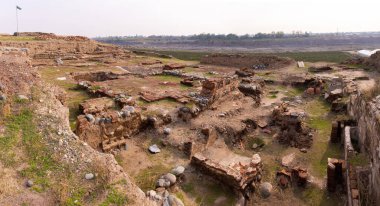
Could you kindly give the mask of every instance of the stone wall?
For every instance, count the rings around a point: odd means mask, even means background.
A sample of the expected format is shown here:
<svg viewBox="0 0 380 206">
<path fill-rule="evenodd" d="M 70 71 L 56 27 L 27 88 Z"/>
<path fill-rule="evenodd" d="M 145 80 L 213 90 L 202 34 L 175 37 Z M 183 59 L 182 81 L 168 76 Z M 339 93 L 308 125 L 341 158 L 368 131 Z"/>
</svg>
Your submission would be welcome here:
<svg viewBox="0 0 380 206">
<path fill-rule="evenodd" d="M 115 111 L 108 111 L 93 115 L 89 114 L 83 115 L 78 116 L 77 123 L 76 133 L 80 139 L 88 143 L 92 148 L 105 152 L 109 152 L 111 149 L 119 147 L 124 146 L 127 138 L 139 132 L 142 124 L 141 116 L 139 112 L 128 112 L 128 114 Z"/>
<path fill-rule="evenodd" d="M 378 203 L 380 203 L 380 139 L 380 96 L 378 96 L 371 101 L 367 101 L 361 93 L 357 91 L 357 93 L 351 95 L 350 100 L 348 106 L 348 113 L 353 119 L 357 121 L 357 125 L 359 138 L 359 143 L 361 152 L 367 154 L 371 160 L 370 165 L 370 175 L 369 179 L 370 183 L 369 186 L 370 196 Z"/>
<path fill-rule="evenodd" d="M 239 82 L 239 81 L 236 75 L 232 77 L 228 77 L 217 79 L 209 79 L 202 82 L 202 89 L 200 95 L 208 100 L 208 106 L 212 105 L 213 103 L 222 97 L 237 89 Z"/>
</svg>

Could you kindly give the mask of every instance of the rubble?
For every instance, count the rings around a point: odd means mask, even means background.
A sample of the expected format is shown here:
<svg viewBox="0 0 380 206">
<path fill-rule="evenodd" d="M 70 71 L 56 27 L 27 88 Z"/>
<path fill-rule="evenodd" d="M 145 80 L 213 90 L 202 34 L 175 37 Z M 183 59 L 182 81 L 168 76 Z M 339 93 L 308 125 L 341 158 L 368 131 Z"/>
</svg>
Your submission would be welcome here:
<svg viewBox="0 0 380 206">
<path fill-rule="evenodd" d="M 341 89 L 336 89 L 334 90 L 333 90 L 328 93 L 326 93 L 324 98 L 327 99 L 325 100 L 331 103 L 338 99 L 343 97 L 343 90 Z"/>
<path fill-rule="evenodd" d="M 163 70 L 175 70 L 182 69 L 186 67 L 186 65 L 182 64 L 166 64 L 165 66 L 164 64 Z"/>
<path fill-rule="evenodd" d="M 244 83 L 240 83 L 238 87 L 239 91 L 243 93 L 244 95 L 249 96 L 256 100 L 258 102 L 260 102 L 261 97 L 262 93 L 262 90 L 260 85 L 259 84 L 249 83 L 251 84 Z"/>
<path fill-rule="evenodd" d="M 154 154 L 158 153 L 162 152 L 161 151 L 157 145 L 155 144 L 153 145 L 148 148 L 150 152 Z"/>
<path fill-rule="evenodd" d="M 106 111 L 107 110 L 115 107 L 115 103 L 112 99 L 105 97 L 102 98 L 96 98 L 87 100 L 80 104 L 79 107 L 80 112 L 84 114 L 95 114 Z"/>
<path fill-rule="evenodd" d="M 272 120 L 274 124 L 279 126 L 278 139 L 280 143 L 287 144 L 294 147 L 299 148 L 310 148 L 312 144 L 313 138 L 312 130 L 304 124 L 303 120 L 304 120 L 306 114 L 302 111 L 298 111 L 293 109 L 289 109 L 285 103 L 283 103 L 274 109 L 272 113 Z"/>
<path fill-rule="evenodd" d="M 255 73 L 253 69 L 245 68 L 241 68 L 241 69 L 236 71 L 235 74 L 239 76 L 240 77 L 251 77 L 255 75 Z"/>
</svg>

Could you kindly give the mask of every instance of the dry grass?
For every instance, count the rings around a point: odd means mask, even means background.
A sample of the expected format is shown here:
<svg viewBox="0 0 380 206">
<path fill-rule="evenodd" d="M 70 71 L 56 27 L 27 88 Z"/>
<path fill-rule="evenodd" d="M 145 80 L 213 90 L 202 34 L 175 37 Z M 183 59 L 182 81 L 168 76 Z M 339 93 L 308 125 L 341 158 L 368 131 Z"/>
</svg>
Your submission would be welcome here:
<svg viewBox="0 0 380 206">
<path fill-rule="evenodd" d="M 374 98 L 379 95 L 380 95 L 380 79 L 376 79 L 375 82 L 374 86 L 368 90 L 364 91 L 363 92 L 363 97 L 368 101 L 372 100 Z"/>
</svg>

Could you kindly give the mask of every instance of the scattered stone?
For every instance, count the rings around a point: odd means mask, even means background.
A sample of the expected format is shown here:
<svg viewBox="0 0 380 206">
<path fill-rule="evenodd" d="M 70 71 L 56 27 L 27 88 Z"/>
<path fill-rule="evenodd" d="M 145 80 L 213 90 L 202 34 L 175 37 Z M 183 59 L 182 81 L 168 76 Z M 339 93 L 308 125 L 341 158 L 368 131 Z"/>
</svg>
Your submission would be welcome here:
<svg viewBox="0 0 380 206">
<path fill-rule="evenodd" d="M 0 101 L 6 101 L 7 98 L 5 94 L 0 94 Z"/>
<path fill-rule="evenodd" d="M 160 179 L 162 178 L 158 179 L 156 183 L 156 187 L 165 187 L 165 179 Z"/>
<path fill-rule="evenodd" d="M 176 182 L 176 176 L 170 173 L 168 173 L 162 177 L 170 182 L 170 184 L 175 184 Z"/>
<path fill-rule="evenodd" d="M 23 95 L 18 95 L 18 99 L 21 100 L 29 100 L 29 98 L 27 96 Z"/>
<path fill-rule="evenodd" d="M 169 135 L 171 133 L 171 129 L 169 128 L 164 128 L 163 132 L 164 132 L 165 135 Z"/>
<path fill-rule="evenodd" d="M 165 200 L 163 206 L 184 206 L 184 204 L 180 199 L 173 195 L 169 195 Z"/>
<path fill-rule="evenodd" d="M 126 106 L 124 107 L 123 107 L 122 111 L 127 111 L 131 113 L 134 113 L 135 112 L 135 108 L 132 106 Z"/>
<path fill-rule="evenodd" d="M 260 193 L 263 198 L 267 198 L 271 195 L 273 187 L 269 182 L 265 182 L 261 184 L 259 188 Z"/>
<path fill-rule="evenodd" d="M 85 173 L 85 178 L 86 180 L 90 180 L 94 179 L 95 175 L 92 173 L 87 173 L 86 175 Z"/>
<path fill-rule="evenodd" d="M 63 65 L 64 64 L 63 60 L 59 57 L 57 58 L 56 59 L 57 66 Z"/>
<path fill-rule="evenodd" d="M 154 154 L 158 153 L 162 152 L 161 151 L 157 145 L 155 144 L 149 147 L 149 151 Z"/>
<path fill-rule="evenodd" d="M 174 168 L 171 172 L 173 174 L 177 176 L 178 176 L 184 173 L 185 169 L 183 166 L 178 166 Z"/>
<path fill-rule="evenodd" d="M 156 191 L 152 190 L 150 190 L 147 192 L 147 196 L 152 198 L 156 195 Z"/>
<path fill-rule="evenodd" d="M 57 80 L 60 81 L 65 81 L 66 79 L 66 77 L 58 77 Z"/>
<path fill-rule="evenodd" d="M 298 61 L 297 64 L 298 68 L 305 68 L 305 65 L 303 61 Z"/>
<path fill-rule="evenodd" d="M 300 152 L 305 153 L 307 153 L 307 149 L 306 148 L 302 148 L 301 147 Z"/>
<path fill-rule="evenodd" d="M 86 114 L 85 117 L 87 120 L 87 121 L 91 122 L 95 121 L 95 119 L 93 115 L 91 114 Z"/>
<path fill-rule="evenodd" d="M 325 97 L 326 101 L 330 102 L 331 103 L 338 99 L 343 97 L 343 90 L 341 89 L 334 89 L 336 90 L 332 90 L 331 92 L 325 94 Z"/>
<path fill-rule="evenodd" d="M 255 142 L 252 146 L 252 149 L 257 149 L 258 147 L 258 146 Z"/>
<path fill-rule="evenodd" d="M 288 167 L 289 167 L 294 163 L 295 157 L 295 153 L 292 153 L 283 157 L 281 162 L 283 166 Z"/>
<path fill-rule="evenodd" d="M 254 165 L 259 165 L 257 164 L 261 163 L 261 156 L 260 158 L 259 154 L 254 154 L 252 157 L 251 163 Z"/>
<path fill-rule="evenodd" d="M 28 187 L 32 187 L 34 184 L 35 183 L 31 180 L 28 180 L 26 183 L 27 188 Z"/>
<path fill-rule="evenodd" d="M 257 124 L 260 128 L 264 128 L 268 126 L 266 125 L 268 125 L 266 121 L 262 120 L 259 120 Z"/>
</svg>

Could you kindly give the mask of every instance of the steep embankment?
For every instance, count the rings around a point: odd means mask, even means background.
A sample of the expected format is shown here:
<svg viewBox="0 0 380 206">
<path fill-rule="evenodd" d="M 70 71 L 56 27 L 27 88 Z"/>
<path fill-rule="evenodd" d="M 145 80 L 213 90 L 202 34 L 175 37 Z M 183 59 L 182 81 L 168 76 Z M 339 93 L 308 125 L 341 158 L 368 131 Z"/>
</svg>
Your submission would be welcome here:
<svg viewBox="0 0 380 206">
<path fill-rule="evenodd" d="M 7 49 L 6 53 L 0 51 L 0 154 L 0 205 L 95 205 L 103 204 L 108 205 L 112 204 L 119 205 L 154 205 L 154 203 L 145 198 L 145 194 L 132 182 L 130 178 L 117 163 L 112 155 L 99 153 L 83 142 L 70 130 L 68 118 L 68 110 L 64 105 L 64 95 L 62 91 L 42 81 L 37 72 L 31 65 L 31 61 L 27 55 L 19 49 Z"/>
</svg>

